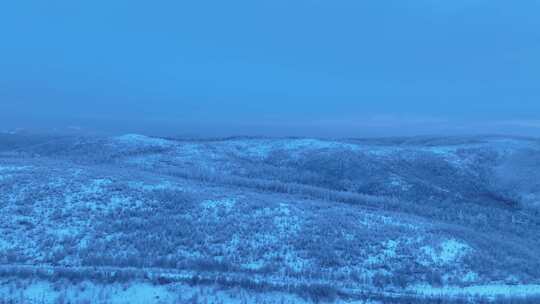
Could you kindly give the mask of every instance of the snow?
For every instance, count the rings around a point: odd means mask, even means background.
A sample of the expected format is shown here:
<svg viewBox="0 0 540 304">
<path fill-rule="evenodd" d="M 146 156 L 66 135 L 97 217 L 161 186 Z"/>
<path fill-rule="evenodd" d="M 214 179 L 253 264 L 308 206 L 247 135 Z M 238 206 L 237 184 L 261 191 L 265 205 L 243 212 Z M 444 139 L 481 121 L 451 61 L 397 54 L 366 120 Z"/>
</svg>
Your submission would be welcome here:
<svg viewBox="0 0 540 304">
<path fill-rule="evenodd" d="M 106 194 L 106 186 L 111 185 L 112 181 L 108 179 L 97 178 L 91 180 L 86 184 L 81 185 L 80 188 L 74 191 L 71 191 L 65 194 L 65 202 L 68 204 L 74 204 L 82 201 L 86 201 L 89 207 L 93 210 L 98 206 L 99 198 Z M 90 198 L 92 200 L 85 200 Z"/>
<path fill-rule="evenodd" d="M 50 282 L 41 280 L 21 280 L 16 282 L 3 278 L 0 282 L 0 299 L 12 303 L 36 303 L 45 304 L 68 303 L 99 303 L 122 304 L 157 304 L 180 303 L 212 303 L 235 304 L 247 303 L 290 304 L 306 304 L 312 302 L 295 295 L 282 292 L 270 292 L 260 293 L 234 289 L 222 289 L 216 286 L 192 286 L 181 284 L 172 284 L 165 286 L 141 282 L 104 284 L 87 281 L 74 284 L 67 281 Z M 380 302 L 368 301 L 337 300 L 333 303 L 368 304 L 375 304 Z"/>
<path fill-rule="evenodd" d="M 221 210 L 227 213 L 231 212 L 236 204 L 236 199 L 234 198 L 223 198 L 225 199 L 215 200 L 208 200 L 204 201 L 201 203 L 201 207 L 207 212 L 212 212 L 215 216 L 216 214 L 216 217 L 220 210 Z"/>
<path fill-rule="evenodd" d="M 19 282 L 24 286 L 23 288 L 12 286 L 9 282 L 5 282 L 0 287 L 0 298 L 5 299 L 22 300 L 26 303 L 86 303 L 104 302 L 114 304 L 140 304 L 163 303 L 174 303 L 178 296 L 165 287 L 152 285 L 145 283 L 134 283 L 126 286 L 121 284 L 100 285 L 87 281 L 78 284 L 74 286 L 69 286 L 67 282 L 55 283 L 44 281 L 38 281 L 28 282 Z"/>
<path fill-rule="evenodd" d="M 33 168 L 30 166 L 4 166 L 0 165 L 0 173 L 5 172 L 11 172 L 16 171 L 14 172 L 26 170 Z"/>
<path fill-rule="evenodd" d="M 454 239 L 449 239 L 440 243 L 438 247 L 434 248 L 431 246 L 424 246 L 420 248 L 424 254 L 424 260 L 421 260 L 421 264 L 425 265 L 429 265 L 433 263 L 440 265 L 447 265 L 451 263 L 459 262 L 461 258 L 471 252 L 472 249 L 468 245 L 458 241 Z"/>
<path fill-rule="evenodd" d="M 0 165 L 0 181 L 6 180 L 11 178 L 15 176 L 14 174 L 26 171 L 32 168 L 31 166 L 16 166 L 10 165 L 4 166 L 6 165 Z"/>
<path fill-rule="evenodd" d="M 124 144 L 134 145 L 146 147 L 163 147 L 163 148 L 172 146 L 173 142 L 164 139 L 151 137 L 146 136 L 137 134 L 127 134 L 114 138 L 118 142 Z"/>
<path fill-rule="evenodd" d="M 347 149 L 369 153 L 387 152 L 398 153 L 393 161 L 399 161 L 399 151 L 405 151 L 402 156 L 418 160 L 420 156 L 431 153 L 441 161 L 468 162 L 467 153 L 455 153 L 456 147 L 412 148 L 372 148 L 367 146 L 313 139 L 253 140 L 186 143 L 171 141 L 139 135 L 127 135 L 117 138 L 115 147 L 122 151 L 145 152 L 120 154 L 127 157 L 126 161 L 144 165 L 158 165 L 153 172 L 134 172 L 133 166 L 95 168 L 70 163 L 56 167 L 60 160 L 31 159 L 33 167 L 20 165 L 31 161 L 12 159 L 0 163 L 0 185 L 9 176 L 21 179 L 2 188 L 8 189 L 0 239 L 0 251 L 14 249 L 17 254 L 34 262 L 48 261 L 50 253 L 65 250 L 64 243 L 78 253 L 102 247 L 92 246 L 99 236 L 107 246 L 123 246 L 117 249 L 130 254 L 135 251 L 121 241 L 120 233 L 110 232 L 103 236 L 93 229 L 114 218 L 114 212 L 133 209 L 147 211 L 148 197 L 155 201 L 154 190 L 179 190 L 193 192 L 197 205 L 182 217 L 198 225 L 212 225 L 208 231 L 217 231 L 220 239 L 209 233 L 201 240 L 213 247 L 206 251 L 183 244 L 173 248 L 174 254 L 187 260 L 219 259 L 244 269 L 275 271 L 276 276 L 292 275 L 308 280 L 304 274 L 318 266 L 312 254 L 318 249 L 360 248 L 352 256 L 337 260 L 340 264 L 323 270 L 323 277 L 349 284 L 348 278 L 354 274 L 365 277 L 385 271 L 384 275 L 392 276 L 402 260 L 417 262 L 441 275 L 445 284 L 475 284 L 488 282 L 492 270 L 474 267 L 481 258 L 481 246 L 477 246 L 475 239 L 449 229 L 437 229 L 438 223 L 427 218 L 414 217 L 410 214 L 374 207 L 374 209 L 316 200 L 309 195 L 284 194 L 232 186 L 220 179 L 193 180 L 169 173 L 187 172 L 196 176 L 199 165 L 203 174 L 212 169 L 227 177 L 243 170 L 242 166 L 247 157 L 262 158 L 277 152 L 301 157 L 318 149 L 317 153 L 332 155 L 327 149 L 337 149 L 339 153 Z M 171 291 L 167 288 L 136 282 L 123 286 L 100 286 L 89 282 L 87 288 L 103 293 L 109 298 L 128 299 L 137 298 L 152 302 L 157 295 L 164 300 Z M 523 290 L 513 286 L 499 285 L 485 285 L 467 289 L 455 287 L 434 290 L 429 286 L 418 287 L 422 292 L 447 293 L 483 292 L 487 294 L 496 290 L 519 293 Z M 324 216 L 334 216 L 339 220 L 343 214 L 346 225 L 329 235 L 343 238 L 333 247 L 325 245 L 327 234 L 314 228 Z M 397 169 L 397 174 L 390 174 L 382 182 L 391 187 L 393 192 L 409 189 L 416 182 Z M 56 300 L 61 294 L 54 289 L 54 284 L 35 282 L 22 291 L 38 297 L 52 294 L 51 299 Z M 496 270 L 506 284 L 529 282 L 518 270 L 502 268 Z M 317 236 L 315 249 L 304 250 L 301 240 Z M 54 263 L 75 266 L 82 263 L 69 256 Z M 326 204 L 340 210 L 338 216 L 331 212 L 325 213 Z M 144 147 L 167 147 L 175 145 L 165 153 Z M 540 196 L 530 195 L 524 198 L 532 203 L 539 201 Z M 516 271 L 518 277 L 506 279 L 506 272 Z M 42 240 L 50 240 L 57 244 L 45 247 Z M 469 259 L 462 259 L 473 252 L 473 248 L 479 251 Z M 26 174 L 24 170 L 31 169 L 37 174 Z M 324 225 L 341 225 L 337 221 Z M 254 164 L 259 159 L 248 159 Z M 33 191 L 40 195 L 32 196 Z"/>
<path fill-rule="evenodd" d="M 0 237 L 0 252 L 7 249 L 11 247 L 10 241 L 9 243 L 6 239 L 5 241 L 1 235 Z"/>
<path fill-rule="evenodd" d="M 303 257 L 298 250 L 292 246 L 288 245 L 288 240 L 299 237 L 303 223 L 302 219 L 297 215 L 300 211 L 295 209 L 294 205 L 284 202 L 271 207 L 266 207 L 256 210 L 253 214 L 254 218 L 272 218 L 272 228 L 269 230 L 252 234 L 247 241 L 250 248 L 276 248 L 276 250 L 265 251 L 263 255 L 243 264 L 244 268 L 255 269 L 261 265 L 269 264 L 267 261 L 280 260 L 283 266 L 293 271 L 298 272 L 311 268 L 311 262 Z M 247 238 L 243 237 L 244 241 Z"/>
<path fill-rule="evenodd" d="M 93 181 L 92 179 L 88 185 L 83 185 L 81 188 L 80 192 L 84 195 L 90 195 L 103 194 L 105 189 L 103 188 L 108 185 L 109 185 L 113 182 L 112 181 L 108 179 L 94 179 Z"/>
<path fill-rule="evenodd" d="M 299 233 L 301 228 L 301 219 L 295 215 L 294 216 L 295 212 L 291 212 L 290 208 L 291 208 L 289 204 L 285 203 L 280 203 L 278 208 L 276 209 L 276 213 L 273 217 L 273 221 L 277 231 L 278 231 L 279 235 L 291 234 L 295 234 L 295 235 Z"/>
<path fill-rule="evenodd" d="M 119 290 L 112 294 L 109 301 L 113 304 L 137 304 L 152 303 L 166 301 L 173 301 L 177 296 L 170 292 L 165 287 L 152 285 L 143 283 L 139 283 L 130 286 L 126 289 Z"/>
<path fill-rule="evenodd" d="M 294 152 L 305 150 L 339 149 L 345 149 L 355 151 L 359 151 L 360 147 L 357 145 L 334 141 L 304 138 L 306 139 L 269 140 L 240 140 L 230 141 L 226 143 L 230 148 L 234 148 L 238 154 L 242 154 L 254 158 L 263 159 L 269 156 L 271 152 L 281 150 L 288 151 L 293 158 L 295 156 Z"/>
<path fill-rule="evenodd" d="M 402 191 L 407 191 L 411 189 L 411 187 L 413 186 L 406 182 L 406 180 L 400 176 L 393 174 L 392 174 L 389 179 L 391 187 L 392 186 L 398 188 Z"/>
<path fill-rule="evenodd" d="M 264 141 L 233 141 L 231 143 L 232 147 L 237 148 L 238 152 L 246 154 L 251 157 L 256 158 L 262 159 L 267 157 L 272 151 L 277 148 L 270 142 Z"/>
<path fill-rule="evenodd" d="M 166 180 L 164 180 L 157 183 L 149 184 L 151 183 L 145 183 L 137 181 L 133 181 L 128 183 L 129 187 L 136 189 L 140 189 L 144 191 L 166 190 L 176 190 L 180 191 L 184 190 L 184 187 L 182 187 L 171 182 Z"/>
<path fill-rule="evenodd" d="M 158 164 L 161 159 L 160 155 L 151 154 L 153 155 L 148 155 L 133 157 L 128 159 L 127 162 L 134 165 L 138 165 L 143 167 L 150 168 L 155 165 Z"/>
<path fill-rule="evenodd" d="M 506 297 L 523 297 L 540 295 L 540 285 L 529 284 L 521 285 L 487 284 L 489 285 L 480 285 L 465 287 L 448 286 L 444 287 L 435 287 L 427 285 L 418 285 L 407 288 L 408 290 L 422 295 L 431 296 L 447 296 L 451 297 L 468 296 L 488 297 L 492 298 L 501 296 Z"/>
<path fill-rule="evenodd" d="M 326 141 L 314 139 L 299 139 L 295 140 L 288 140 L 284 146 L 285 149 L 293 150 L 305 148 L 314 149 L 321 149 L 340 148 L 344 148 L 349 149 L 354 151 L 360 149 L 359 146 L 351 144 L 344 143 L 332 141 Z"/>
<path fill-rule="evenodd" d="M 444 262 L 444 263 L 448 263 L 456 260 L 466 253 L 470 250 L 469 246 L 453 239 L 451 239 L 443 242 L 441 245 L 442 250 L 438 258 Z"/>
<path fill-rule="evenodd" d="M 470 271 L 468 271 L 462 278 L 462 282 L 468 283 L 472 282 L 476 282 L 479 278 L 479 276 L 476 272 Z"/>
<path fill-rule="evenodd" d="M 405 222 L 401 219 L 394 217 L 387 216 L 373 213 L 363 213 L 361 218 L 357 219 L 359 223 L 367 228 L 372 228 L 379 227 L 382 225 L 403 228 L 411 230 L 417 230 L 420 228 L 410 223 Z"/>
</svg>

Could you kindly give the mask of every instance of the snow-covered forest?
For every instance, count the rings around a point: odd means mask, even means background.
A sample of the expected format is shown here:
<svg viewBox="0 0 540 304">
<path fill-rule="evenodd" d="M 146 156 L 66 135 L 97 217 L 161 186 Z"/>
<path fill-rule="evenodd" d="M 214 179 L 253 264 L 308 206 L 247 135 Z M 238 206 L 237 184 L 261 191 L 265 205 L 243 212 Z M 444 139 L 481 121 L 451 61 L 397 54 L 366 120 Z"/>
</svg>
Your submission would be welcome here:
<svg viewBox="0 0 540 304">
<path fill-rule="evenodd" d="M 389 303 L 431 302 L 497 301 L 503 303 L 534 303 L 540 294 L 540 156 L 540 141 L 530 138 L 504 137 L 431 137 L 331 140 L 300 138 L 223 138 L 211 139 L 161 138 L 130 134 L 116 137 L 64 136 L 19 134 L 0 134 L 0 303 L 153 303 L 299 303 L 310 302 Z"/>
</svg>

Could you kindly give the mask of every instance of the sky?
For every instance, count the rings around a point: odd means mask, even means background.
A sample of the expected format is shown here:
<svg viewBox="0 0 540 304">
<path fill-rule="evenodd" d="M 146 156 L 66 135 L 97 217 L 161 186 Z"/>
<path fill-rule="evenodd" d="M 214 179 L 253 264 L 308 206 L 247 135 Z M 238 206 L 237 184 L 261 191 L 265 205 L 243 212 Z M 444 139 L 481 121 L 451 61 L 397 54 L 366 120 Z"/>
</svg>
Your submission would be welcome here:
<svg viewBox="0 0 540 304">
<path fill-rule="evenodd" d="M 0 3 L 0 129 L 67 130 L 108 133 L 140 133 L 154 135 L 226 136 L 235 135 L 350 137 L 499 133 L 540 136 L 540 0 L 414 0 L 327 0 L 140 1 L 136 0 L 94 1 L 55 0 L 17 0 Z"/>
</svg>

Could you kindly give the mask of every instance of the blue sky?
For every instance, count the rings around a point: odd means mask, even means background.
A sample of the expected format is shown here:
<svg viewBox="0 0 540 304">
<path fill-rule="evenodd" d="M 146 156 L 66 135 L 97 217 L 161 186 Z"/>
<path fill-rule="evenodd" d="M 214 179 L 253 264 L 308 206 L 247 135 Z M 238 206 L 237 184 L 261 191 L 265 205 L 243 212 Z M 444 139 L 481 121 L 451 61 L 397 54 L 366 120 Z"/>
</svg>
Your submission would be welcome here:
<svg viewBox="0 0 540 304">
<path fill-rule="evenodd" d="M 134 132 L 168 135 L 233 135 L 384 136 L 395 135 L 504 133 L 540 135 L 540 1 L 463 0 L 367 1 L 276 0 L 270 1 L 129 1 L 17 0 L 0 3 L 0 128 L 48 129 L 75 126 L 88 130 L 113 133 Z"/>
</svg>

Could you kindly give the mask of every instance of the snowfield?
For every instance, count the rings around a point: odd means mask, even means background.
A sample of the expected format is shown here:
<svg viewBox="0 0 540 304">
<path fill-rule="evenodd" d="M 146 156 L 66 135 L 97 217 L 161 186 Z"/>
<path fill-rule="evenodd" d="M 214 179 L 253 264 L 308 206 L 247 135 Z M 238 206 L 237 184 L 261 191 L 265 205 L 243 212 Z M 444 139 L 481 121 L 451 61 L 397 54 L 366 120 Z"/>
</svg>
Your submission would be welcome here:
<svg viewBox="0 0 540 304">
<path fill-rule="evenodd" d="M 173 284 L 166 286 L 162 286 L 141 282 L 106 284 L 99 284 L 89 281 L 85 281 L 71 285 L 64 282 L 54 283 L 46 281 L 26 281 L 20 282 L 16 285 L 12 282 L 0 281 L 0 299 L 31 304 L 68 303 L 97 303 L 120 304 L 187 303 L 224 303 L 231 304 L 254 303 L 297 304 L 303 304 L 309 302 L 297 296 L 284 293 L 269 293 L 264 295 L 264 300 L 260 294 L 244 292 L 236 293 L 209 287 L 196 287 L 180 284 Z M 374 302 L 354 301 L 346 303 L 370 304 Z"/>
<path fill-rule="evenodd" d="M 479 285 L 464 287 L 455 287 L 451 286 L 441 287 L 435 287 L 424 285 L 414 286 L 408 289 L 413 292 L 421 295 L 430 296 L 441 296 L 458 298 L 475 297 L 481 297 L 495 299 L 500 297 L 507 298 L 523 298 L 540 295 L 540 284 L 507 285 L 505 284 L 490 284 L 488 285 Z"/>
</svg>

